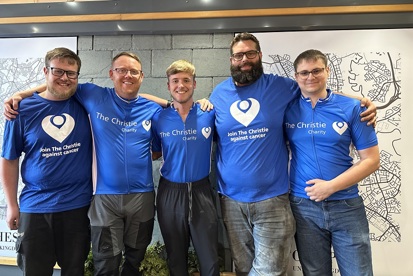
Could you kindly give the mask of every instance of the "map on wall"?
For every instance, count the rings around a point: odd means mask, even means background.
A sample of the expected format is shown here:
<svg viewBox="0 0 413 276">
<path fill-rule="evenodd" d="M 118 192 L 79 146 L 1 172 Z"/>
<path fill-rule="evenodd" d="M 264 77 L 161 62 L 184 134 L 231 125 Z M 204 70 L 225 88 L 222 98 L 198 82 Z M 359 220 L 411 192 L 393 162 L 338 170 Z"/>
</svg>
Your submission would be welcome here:
<svg viewBox="0 0 413 276">
<path fill-rule="evenodd" d="M 378 113 L 376 131 L 379 142 L 381 164 L 380 169 L 359 183 L 360 194 L 363 198 L 369 223 L 372 245 L 385 242 L 400 243 L 403 239 L 403 234 L 401 230 L 402 218 L 402 188 L 401 174 L 402 140 L 401 116 L 402 104 L 402 69 L 402 60 L 406 63 L 409 59 L 405 54 L 407 50 L 403 47 L 403 43 L 397 43 L 398 37 L 404 38 L 412 34 L 412 30 L 396 32 L 392 30 L 393 39 L 389 37 L 389 30 L 380 30 L 368 31 L 329 31 L 274 33 L 255 33 L 261 44 L 263 66 L 266 73 L 276 74 L 294 79 L 294 68 L 293 63 L 298 54 L 309 49 L 318 49 L 327 55 L 330 74 L 327 85 L 331 90 L 369 98 L 377 105 Z M 298 256 L 293 254 L 293 263 L 291 268 L 292 272 L 300 272 Z M 339 268 L 333 266 L 333 275 L 339 275 Z"/>
<path fill-rule="evenodd" d="M 6 39 L 0 39 L 0 102 L 3 103 L 3 101 L 15 92 L 34 87 L 44 82 L 44 73 L 43 75 L 44 58 L 48 50 L 58 47 L 65 47 L 77 52 L 77 37 L 56 37 L 54 38 L 28 38 Z M 15 256 L 14 239 L 10 234 L 5 223 L 6 211 L 6 203 L 3 191 L 0 184 L 0 231 L 4 237 L 10 237 L 0 239 L 0 256 Z M 0 114 L 0 151 L 3 139 L 4 125 L 5 121 L 4 117 Z M 21 183 L 18 188 L 19 192 L 23 189 Z"/>
</svg>

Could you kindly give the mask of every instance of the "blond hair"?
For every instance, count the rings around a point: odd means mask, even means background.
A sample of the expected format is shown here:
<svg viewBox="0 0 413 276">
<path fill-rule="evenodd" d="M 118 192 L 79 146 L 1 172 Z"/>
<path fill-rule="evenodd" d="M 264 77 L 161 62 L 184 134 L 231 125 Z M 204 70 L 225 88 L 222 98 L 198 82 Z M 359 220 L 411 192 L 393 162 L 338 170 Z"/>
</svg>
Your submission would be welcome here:
<svg viewBox="0 0 413 276">
<path fill-rule="evenodd" d="M 192 77 L 193 75 L 193 79 L 195 79 L 195 68 L 193 64 L 185 60 L 178 60 L 174 62 L 167 68 L 166 73 L 166 74 L 169 80 L 169 76 L 182 72 L 190 74 Z"/>
</svg>

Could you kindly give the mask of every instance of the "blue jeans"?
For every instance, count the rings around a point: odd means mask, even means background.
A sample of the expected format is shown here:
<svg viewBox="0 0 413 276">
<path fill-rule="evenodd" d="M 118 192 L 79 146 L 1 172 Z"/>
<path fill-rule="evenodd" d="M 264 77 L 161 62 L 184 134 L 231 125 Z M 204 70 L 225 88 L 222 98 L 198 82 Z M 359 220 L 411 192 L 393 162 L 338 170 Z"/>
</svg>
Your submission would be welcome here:
<svg viewBox="0 0 413 276">
<path fill-rule="evenodd" d="M 332 246 L 339 267 L 341 276 L 345 276 L 356 275 L 360 276 L 373 275 L 370 241 L 369 236 L 369 227 L 362 198 L 358 197 L 344 200 L 338 200 L 317 202 L 307 199 L 290 195 L 291 206 L 296 222 L 297 229 L 295 238 L 298 252 L 304 275 L 332 275 L 331 250 Z"/>
<path fill-rule="evenodd" d="M 258 202 L 246 203 L 235 201 L 227 197 L 220 196 L 222 214 L 228 237 L 237 275 L 269 275 L 273 276 L 278 275 L 287 275 L 287 271 L 291 249 L 291 245 L 295 231 L 295 224 L 289 203 L 288 194 L 282 195 Z"/>
</svg>

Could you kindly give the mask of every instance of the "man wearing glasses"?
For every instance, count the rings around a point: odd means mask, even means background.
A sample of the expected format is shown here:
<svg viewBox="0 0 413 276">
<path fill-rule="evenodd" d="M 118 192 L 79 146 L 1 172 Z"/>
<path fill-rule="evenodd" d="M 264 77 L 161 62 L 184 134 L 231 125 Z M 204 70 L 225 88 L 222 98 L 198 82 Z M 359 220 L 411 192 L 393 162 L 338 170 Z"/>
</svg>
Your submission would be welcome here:
<svg viewBox="0 0 413 276">
<path fill-rule="evenodd" d="M 333 93 L 327 87 L 327 82 L 330 72 L 327 62 L 327 56 L 317 50 L 307 50 L 300 54 L 294 62 L 297 83 L 300 87 L 302 96 L 291 103 L 287 109 L 284 121 L 285 132 L 288 139 L 291 151 L 290 182 L 291 187 L 290 196 L 291 206 L 296 222 L 297 232 L 295 238 L 300 261 L 304 275 L 330 275 L 332 270 L 331 247 L 333 247 L 341 275 L 373 275 L 369 228 L 363 201 L 359 194 L 357 183 L 378 169 L 380 160 L 377 138 L 373 127 L 360 122 L 358 114 L 363 110 L 356 99 Z M 358 161 L 353 163 L 351 151 L 357 149 Z"/>
<path fill-rule="evenodd" d="M 85 111 L 73 97 L 77 87 L 81 61 L 75 53 L 65 48 L 56 48 L 46 54 L 44 71 L 46 82 L 46 90 L 22 101 L 20 105 L 20 113 L 14 121 L 6 121 L 2 154 L 2 180 L 7 206 L 7 216 L 6 221 L 10 230 L 19 230 L 16 245 L 18 265 L 26 276 L 41 275 L 52 275 L 55 262 L 60 266 L 62 275 L 80 276 L 84 274 L 84 264 L 90 249 L 90 241 L 89 220 L 87 215 L 92 195 L 92 143 L 88 117 Z M 21 166 L 21 174 L 24 186 L 18 202 L 17 196 L 19 173 L 19 160 L 24 152 L 24 156 Z"/>
<path fill-rule="evenodd" d="M 134 275 L 141 275 L 138 269 L 152 237 L 155 210 L 154 205 L 155 198 L 152 171 L 151 143 L 153 136 L 151 124 L 153 116 L 161 111 L 161 107 L 157 104 L 139 96 L 138 92 L 144 77 L 141 62 L 138 56 L 129 52 L 121 52 L 113 58 L 109 76 L 113 82 L 115 88 L 103 88 L 91 83 L 79 84 L 74 96 L 86 110 L 89 116 L 93 136 L 95 165 L 94 172 L 94 195 L 89 212 L 91 227 L 93 260 L 94 260 L 94 275 L 119 275 L 119 268 L 122 263 L 121 275 L 125 276 Z M 23 97 L 31 94 L 35 91 L 44 91 L 44 85 L 18 93 L 14 97 L 14 106 L 19 95 Z"/>
<path fill-rule="evenodd" d="M 219 84 L 212 93 L 210 100 L 214 106 L 216 113 L 215 123 L 217 136 L 217 168 L 218 190 L 223 218 L 227 232 L 237 275 L 286 275 L 288 266 L 291 244 L 295 231 L 295 223 L 289 201 L 288 154 L 283 133 L 283 119 L 287 105 L 301 94 L 296 82 L 288 78 L 263 73 L 262 56 L 259 42 L 256 37 L 248 33 L 241 33 L 234 37 L 230 47 L 231 77 Z M 373 112 L 368 119 L 374 118 L 374 107 Z"/>
</svg>

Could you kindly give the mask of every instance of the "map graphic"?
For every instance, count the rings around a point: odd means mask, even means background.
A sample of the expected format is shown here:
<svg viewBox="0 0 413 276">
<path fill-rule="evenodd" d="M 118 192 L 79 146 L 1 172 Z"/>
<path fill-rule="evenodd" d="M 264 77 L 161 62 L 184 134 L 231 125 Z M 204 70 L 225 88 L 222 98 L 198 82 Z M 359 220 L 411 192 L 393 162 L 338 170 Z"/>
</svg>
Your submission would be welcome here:
<svg viewBox="0 0 413 276">
<path fill-rule="evenodd" d="M 42 72 L 44 65 L 44 58 L 0 58 L 0 99 L 1 103 L 15 92 L 30 88 L 31 88 L 44 82 L 44 76 Z M 6 203 L 4 193 L 0 192 L 0 220 L 5 220 Z M 0 137 L 2 143 L 3 140 L 4 124 L 5 120 L 2 115 L 0 118 Z M 19 185 L 19 194 L 23 185 Z M 0 144 L 0 150 L 1 148 L 1 143 Z"/>
<path fill-rule="evenodd" d="M 370 98 L 378 108 L 378 116 L 376 130 L 379 141 L 381 164 L 381 168 L 359 183 L 360 194 L 363 197 L 370 226 L 370 240 L 381 242 L 401 242 L 400 223 L 401 205 L 401 151 L 400 147 L 401 135 L 401 53 L 377 52 L 359 53 L 340 54 L 334 53 L 325 53 L 328 59 L 328 65 L 331 71 L 328 81 L 328 86 L 331 90 Z M 267 60 L 271 61 L 263 63 L 265 72 L 276 74 L 294 79 L 294 70 L 293 63 L 295 58 L 287 54 L 269 54 Z"/>
</svg>

